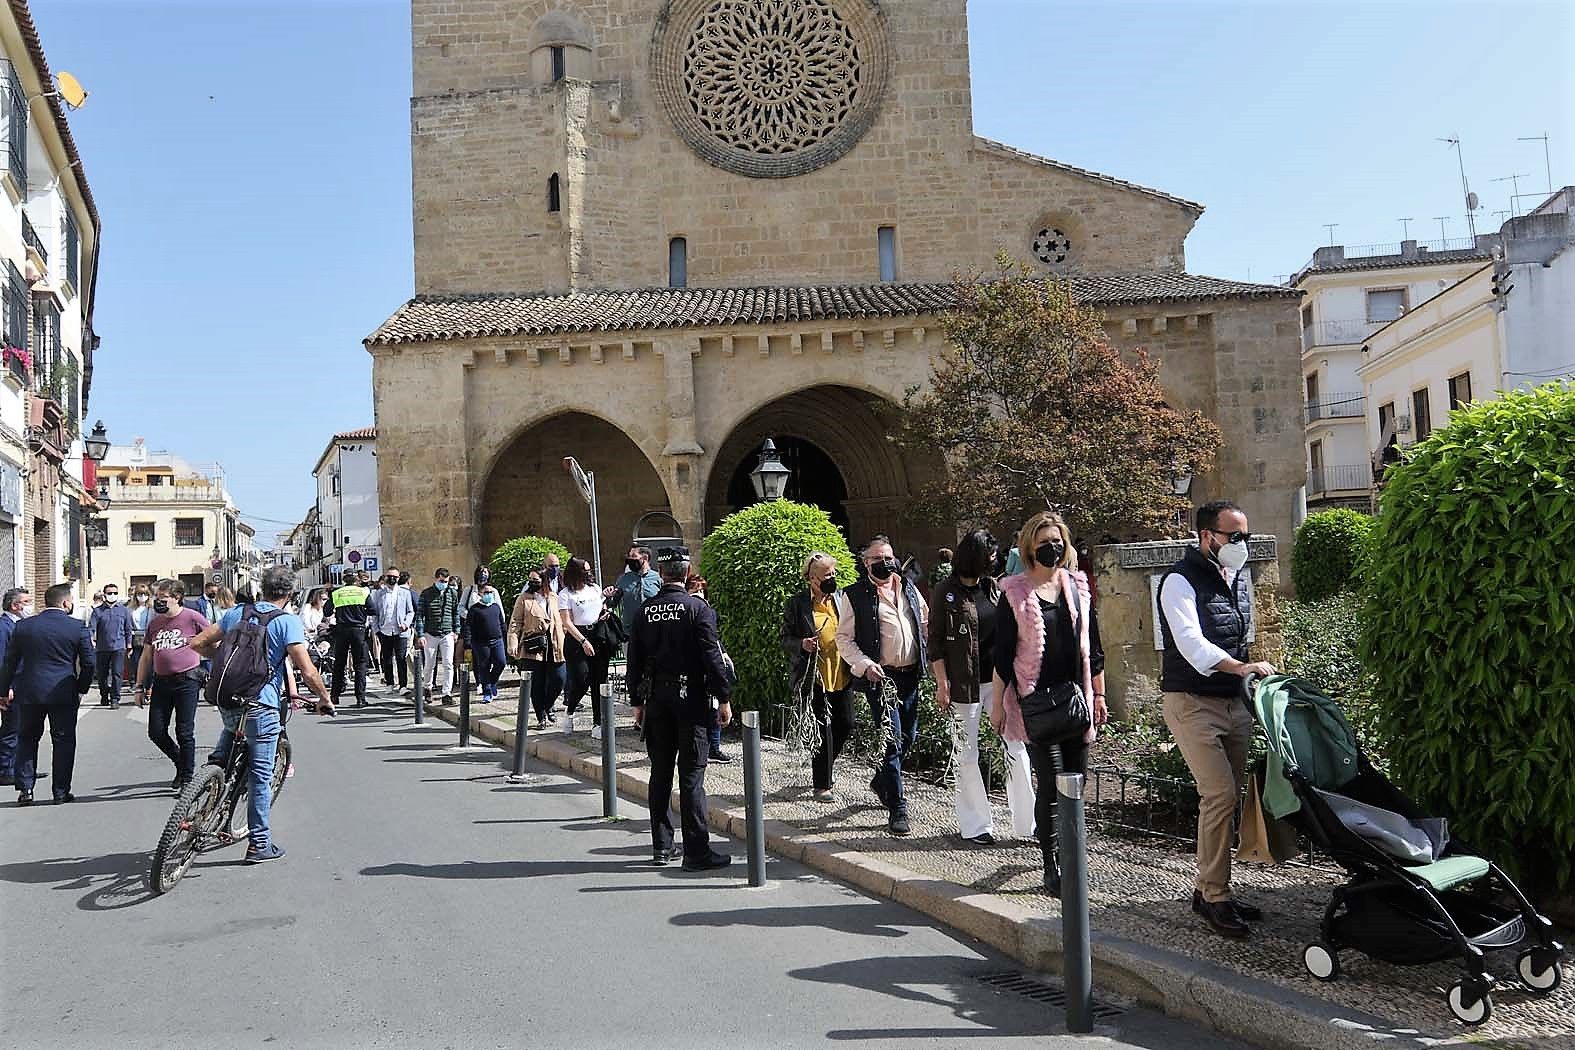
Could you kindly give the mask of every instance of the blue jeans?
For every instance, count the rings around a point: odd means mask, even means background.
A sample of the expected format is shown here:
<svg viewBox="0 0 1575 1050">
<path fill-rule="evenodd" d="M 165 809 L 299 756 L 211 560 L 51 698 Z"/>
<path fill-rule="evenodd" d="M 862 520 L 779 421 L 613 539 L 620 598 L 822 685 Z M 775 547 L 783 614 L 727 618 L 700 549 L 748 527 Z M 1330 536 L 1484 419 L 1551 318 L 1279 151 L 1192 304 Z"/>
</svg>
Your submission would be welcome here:
<svg viewBox="0 0 1575 1050">
<path fill-rule="evenodd" d="M 271 786 L 277 743 L 281 730 L 279 711 L 270 707 L 256 707 L 247 714 L 245 741 L 248 751 L 248 819 L 250 840 L 249 851 L 266 849 L 270 841 L 269 814 L 271 806 Z M 224 732 L 210 757 L 210 763 L 223 765 L 227 763 L 235 729 L 240 723 L 242 711 L 220 708 L 224 724 Z"/>
<path fill-rule="evenodd" d="M 891 733 L 885 756 L 874 778 L 877 793 L 892 815 L 906 815 L 907 809 L 901 773 L 903 755 L 909 753 L 916 744 L 918 728 L 918 697 L 919 669 L 915 667 L 906 669 L 885 668 L 886 673 L 896 690 L 898 702 L 890 709 Z M 873 714 L 876 720 L 887 714 L 881 699 L 884 686 L 869 695 Z"/>
<path fill-rule="evenodd" d="M 120 648 L 111 651 L 101 650 L 96 651 L 96 661 L 97 681 L 101 703 L 119 704 L 120 700 L 120 690 L 125 668 L 126 652 Z"/>
<path fill-rule="evenodd" d="M 719 720 L 719 713 L 718 709 L 712 709 L 709 727 L 709 742 L 710 754 L 714 755 L 720 752 L 722 732 Z"/>
<path fill-rule="evenodd" d="M 530 703 L 532 709 L 539 719 L 544 719 L 551 710 L 564 689 L 566 678 L 566 668 L 564 662 L 534 661 L 526 661 L 524 666 L 530 677 Z"/>
</svg>

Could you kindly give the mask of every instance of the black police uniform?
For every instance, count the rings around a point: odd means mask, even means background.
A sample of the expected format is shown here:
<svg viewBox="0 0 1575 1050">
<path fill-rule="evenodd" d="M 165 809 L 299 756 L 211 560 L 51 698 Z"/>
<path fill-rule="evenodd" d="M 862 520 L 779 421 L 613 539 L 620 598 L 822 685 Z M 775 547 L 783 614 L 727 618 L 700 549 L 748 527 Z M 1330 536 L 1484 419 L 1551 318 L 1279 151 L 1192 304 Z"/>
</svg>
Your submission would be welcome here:
<svg viewBox="0 0 1575 1050">
<path fill-rule="evenodd" d="M 626 665 L 633 706 L 643 706 L 645 739 L 652 766 L 649 794 L 653 845 L 658 862 L 670 858 L 675 835 L 668 807 L 676 758 L 680 785 L 680 811 L 685 865 L 699 864 L 711 858 L 704 779 L 710 745 L 711 696 L 728 703 L 731 690 L 722 657 L 714 611 L 703 600 L 687 594 L 682 583 L 665 583 L 657 594 L 643 603 L 629 641 Z"/>
</svg>

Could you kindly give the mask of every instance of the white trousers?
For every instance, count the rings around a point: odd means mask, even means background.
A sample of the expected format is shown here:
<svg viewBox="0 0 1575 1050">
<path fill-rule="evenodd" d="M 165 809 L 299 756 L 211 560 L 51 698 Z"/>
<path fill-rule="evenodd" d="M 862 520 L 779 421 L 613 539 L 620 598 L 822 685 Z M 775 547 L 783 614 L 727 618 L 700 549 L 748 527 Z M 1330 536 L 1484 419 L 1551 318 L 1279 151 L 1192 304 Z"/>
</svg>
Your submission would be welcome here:
<svg viewBox="0 0 1575 1050">
<path fill-rule="evenodd" d="M 423 669 L 424 683 L 429 695 L 442 696 L 450 694 L 453 688 L 455 636 L 451 634 L 437 636 L 423 634 L 424 642 L 423 657 L 424 665 Z M 437 689 L 434 684 L 441 674 L 441 689 Z"/>
<path fill-rule="evenodd" d="M 992 811 L 979 765 L 979 732 L 981 716 L 989 714 L 993 701 L 993 682 L 980 684 L 981 704 L 953 704 L 951 709 L 962 725 L 962 740 L 957 757 L 956 794 L 956 810 L 960 834 L 966 838 L 976 837 L 993 829 Z M 1013 835 L 1020 839 L 1031 837 L 1035 829 L 1035 797 L 1026 746 L 1023 742 L 1003 741 L 1009 761 L 1007 792 Z"/>
</svg>

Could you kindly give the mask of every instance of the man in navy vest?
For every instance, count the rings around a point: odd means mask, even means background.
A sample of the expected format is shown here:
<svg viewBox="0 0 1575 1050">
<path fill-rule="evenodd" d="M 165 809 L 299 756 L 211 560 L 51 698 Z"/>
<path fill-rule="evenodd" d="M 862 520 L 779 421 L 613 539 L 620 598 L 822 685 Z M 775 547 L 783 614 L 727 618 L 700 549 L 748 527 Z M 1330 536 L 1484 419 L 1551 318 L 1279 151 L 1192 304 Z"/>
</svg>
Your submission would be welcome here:
<svg viewBox="0 0 1575 1050">
<path fill-rule="evenodd" d="M 918 686 L 929 661 L 927 650 L 927 605 L 911 582 L 901 574 L 891 544 L 885 536 L 876 536 L 861 552 L 866 574 L 838 596 L 837 648 L 864 692 L 869 696 L 875 718 L 889 720 L 891 728 L 885 759 L 869 785 L 889 812 L 889 830 L 899 837 L 911 833 L 901 773 L 902 758 L 916 744 L 918 725 Z M 888 711 L 883 700 L 887 681 L 895 688 L 896 702 Z"/>
<path fill-rule="evenodd" d="M 1233 501 L 1219 500 L 1202 505 L 1196 513 L 1198 544 L 1168 570 L 1160 586 L 1163 715 L 1195 781 L 1200 795 L 1197 840 L 1198 873 L 1192 907 L 1216 933 L 1238 939 L 1251 933 L 1247 923 L 1262 918 L 1260 909 L 1235 900 L 1231 894 L 1232 824 L 1253 731 L 1253 717 L 1241 698 L 1243 676 L 1268 675 L 1276 671 L 1270 664 L 1248 662 L 1248 648 L 1254 637 L 1252 582 L 1246 567 L 1250 534 L 1246 515 Z"/>
<path fill-rule="evenodd" d="M 45 591 L 45 611 L 14 625 L 0 669 L 0 707 L 19 706 L 19 740 L 14 771 L 19 805 L 32 804 L 37 754 L 47 718 L 52 744 L 52 794 L 57 805 L 74 801 L 71 786 L 76 746 L 76 729 L 81 697 L 91 686 L 95 669 L 95 654 L 87 626 L 73 616 L 72 585 L 56 584 Z"/>
</svg>

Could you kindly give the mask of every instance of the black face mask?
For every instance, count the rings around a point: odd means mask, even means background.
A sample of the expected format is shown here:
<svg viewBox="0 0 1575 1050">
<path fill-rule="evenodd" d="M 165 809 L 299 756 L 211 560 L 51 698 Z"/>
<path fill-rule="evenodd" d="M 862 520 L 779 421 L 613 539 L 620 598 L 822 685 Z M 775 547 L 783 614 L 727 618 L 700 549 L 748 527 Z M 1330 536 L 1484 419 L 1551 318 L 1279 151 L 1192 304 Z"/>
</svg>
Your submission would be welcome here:
<svg viewBox="0 0 1575 1050">
<path fill-rule="evenodd" d="M 636 572 L 640 571 L 640 563 L 638 559 L 631 558 L 626 560 L 625 564 L 627 570 L 631 572 Z"/>
<path fill-rule="evenodd" d="M 153 604 L 156 612 L 162 615 L 167 614 L 171 611 L 172 602 L 169 598 L 156 598 Z"/>
<path fill-rule="evenodd" d="M 822 594 L 827 595 L 834 594 L 837 589 L 837 580 L 833 577 L 829 577 L 819 582 L 819 589 Z"/>
<path fill-rule="evenodd" d="M 527 591 L 534 594 L 540 592 L 542 584 L 536 581 L 530 581 L 527 585 Z"/>
<path fill-rule="evenodd" d="M 557 579 L 559 575 L 559 567 L 555 566 L 549 566 L 544 568 L 542 574 L 545 579 L 549 581 Z"/>
<path fill-rule="evenodd" d="M 882 580 L 890 578 L 898 571 L 898 567 L 894 560 L 888 559 L 877 563 L 869 568 L 870 574 L 876 578 Z"/>
<path fill-rule="evenodd" d="M 1039 565 L 1046 568 L 1058 568 L 1065 553 L 1065 547 L 1063 543 L 1055 541 L 1050 541 L 1041 544 L 1035 549 L 1034 556 Z"/>
</svg>

